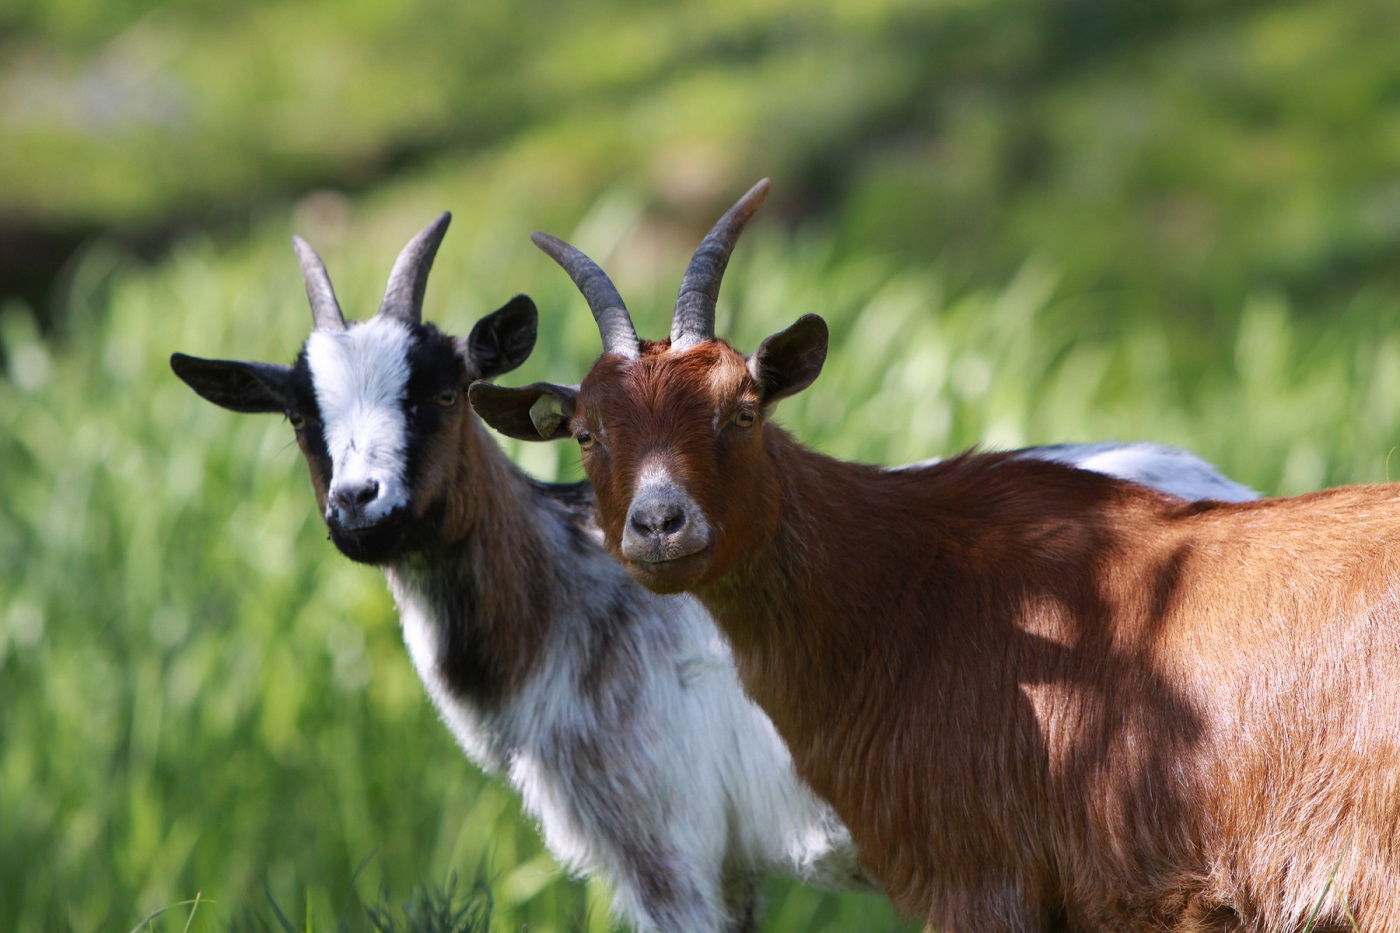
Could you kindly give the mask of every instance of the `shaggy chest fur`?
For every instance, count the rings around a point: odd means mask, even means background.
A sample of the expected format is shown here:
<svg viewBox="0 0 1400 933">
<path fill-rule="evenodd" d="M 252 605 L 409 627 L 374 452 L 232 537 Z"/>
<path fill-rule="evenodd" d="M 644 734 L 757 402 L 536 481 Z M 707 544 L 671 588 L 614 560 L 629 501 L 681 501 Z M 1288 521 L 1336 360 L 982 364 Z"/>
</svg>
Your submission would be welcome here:
<svg viewBox="0 0 1400 933">
<path fill-rule="evenodd" d="M 473 595 L 511 581 L 476 579 L 462 554 L 449 564 L 406 563 L 386 570 L 411 659 L 439 713 L 467 754 L 485 770 L 503 776 L 518 790 L 554 855 L 574 872 L 602 872 L 618 883 L 622 913 L 662 929 L 710 929 L 727 908 L 707 901 L 724 893 L 686 893 L 722 865 L 733 877 L 719 888 L 749 885 L 761 873 L 778 871 L 827 887 L 868 887 L 845 829 L 796 777 L 789 755 L 766 716 L 742 693 L 728 648 L 704 610 L 690 597 L 659 597 L 634 585 L 600 547 L 595 529 L 566 503 L 546 502 L 535 511 L 548 562 L 569 572 L 568 598 L 539 600 L 540 620 L 490 618 L 489 600 Z M 502 670 L 490 636 L 505 624 L 533 628 L 541 639 L 526 670 Z M 672 888 L 682 906 L 670 920 L 653 916 Z M 516 585 L 556 587 L 542 571 L 538 580 L 522 572 Z"/>
</svg>

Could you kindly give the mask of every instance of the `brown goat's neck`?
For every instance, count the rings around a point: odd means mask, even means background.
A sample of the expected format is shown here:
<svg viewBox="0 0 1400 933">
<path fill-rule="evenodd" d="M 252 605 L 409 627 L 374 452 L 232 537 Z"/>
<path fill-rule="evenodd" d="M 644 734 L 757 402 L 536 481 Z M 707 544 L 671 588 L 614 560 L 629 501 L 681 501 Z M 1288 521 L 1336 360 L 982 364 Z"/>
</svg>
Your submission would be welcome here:
<svg viewBox="0 0 1400 933">
<path fill-rule="evenodd" d="M 695 592 L 729 638 L 744 687 L 769 716 L 791 750 L 798 774 L 833 805 L 852 831 L 863 858 L 901 910 L 921 913 L 935 903 L 943 869 L 939 847 L 925 844 L 952 826 L 969 827 L 967 835 L 947 842 L 948 849 L 974 848 L 1005 824 L 992 795 L 964 797 L 959 789 L 993 780 L 1023 780 L 1022 763 L 1037 755 L 1018 683 L 1001 662 L 1005 652 L 1042 648 L 1049 667 L 1061 657 L 1052 644 L 1045 646 L 1014 631 L 1010 613 L 1033 593 L 1006 591 L 1018 573 L 1041 574 L 1049 562 L 1035 556 L 1048 548 L 1071 558 L 1089 550 L 1084 529 L 1095 510 L 1126 494 L 1111 479 L 1051 464 L 1022 464 L 1006 455 L 977 455 L 907 472 L 841 462 L 806 449 L 771 425 L 765 438 L 778 500 L 776 525 L 745 563 Z M 967 722 L 1012 722 L 1004 742 L 984 756 L 981 743 L 964 741 Z M 1056 564 L 1054 586 L 1068 574 Z M 1036 873 L 1047 864 L 1032 852 Z"/>
<path fill-rule="evenodd" d="M 1039 552 L 1089 553 L 1085 538 L 1093 515 L 1121 495 L 1134 496 L 1113 479 L 1053 464 L 1021 462 L 1000 453 L 955 458 L 925 469 L 893 470 L 836 460 L 803 447 L 783 431 L 769 425 L 765 441 L 774 471 L 778 508 L 775 530 L 740 566 L 695 592 L 730 639 L 745 688 L 772 718 L 805 775 L 823 792 L 820 777 L 802 764 L 829 760 L 849 750 L 831 748 L 862 713 L 852 698 L 872 696 L 870 686 L 958 656 L 996 650 L 994 628 L 963 624 L 981 617 L 967 607 L 999 597 L 1002 575 L 1016 562 L 1036 561 Z M 1023 493 L 1026 482 L 1040 483 L 1041 495 Z M 963 622 L 949 627 L 951 616 Z"/>
<path fill-rule="evenodd" d="M 890 524 L 898 525 L 905 512 L 879 485 L 879 468 L 839 461 L 805 448 L 780 429 L 770 426 L 764 441 L 775 466 L 779 516 L 774 534 L 744 562 L 718 581 L 695 591 L 732 641 L 745 684 L 788 739 L 812 734 L 808 726 L 830 721 L 844 698 L 857 688 L 873 631 L 861 578 L 868 576 L 872 564 L 888 557 L 880 553 L 892 543 L 882 537 Z M 932 523 L 923 530 L 931 549 L 940 536 Z"/>
</svg>

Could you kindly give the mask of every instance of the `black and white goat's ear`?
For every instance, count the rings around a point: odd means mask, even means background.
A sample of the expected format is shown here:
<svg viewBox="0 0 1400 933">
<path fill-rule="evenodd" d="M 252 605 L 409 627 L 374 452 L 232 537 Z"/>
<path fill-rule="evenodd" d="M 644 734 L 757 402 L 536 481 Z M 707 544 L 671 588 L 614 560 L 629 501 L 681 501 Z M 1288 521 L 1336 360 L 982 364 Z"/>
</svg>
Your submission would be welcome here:
<svg viewBox="0 0 1400 933">
<path fill-rule="evenodd" d="M 281 413 L 286 411 L 292 367 L 284 364 L 203 359 L 173 352 L 170 359 L 172 371 L 202 397 L 229 410 L 248 413 Z"/>
<path fill-rule="evenodd" d="M 748 360 L 749 373 L 759 387 L 765 406 L 802 391 L 816 379 L 824 364 L 828 348 L 828 329 L 824 320 L 817 315 L 809 314 L 803 316 L 786 329 L 765 339 Z"/>
<path fill-rule="evenodd" d="M 525 362 L 535 345 L 537 333 L 537 312 L 535 304 L 528 296 L 522 294 L 516 296 L 500 308 L 478 321 L 467 338 L 456 340 L 457 350 L 469 367 L 479 378 L 490 379 L 513 370 Z"/>
<path fill-rule="evenodd" d="M 569 424 L 575 409 L 578 387 L 541 383 L 515 388 L 502 387 L 478 381 L 470 386 L 469 397 L 472 407 L 485 422 L 499 432 L 515 439 L 531 441 L 563 439 L 571 436 Z"/>
</svg>

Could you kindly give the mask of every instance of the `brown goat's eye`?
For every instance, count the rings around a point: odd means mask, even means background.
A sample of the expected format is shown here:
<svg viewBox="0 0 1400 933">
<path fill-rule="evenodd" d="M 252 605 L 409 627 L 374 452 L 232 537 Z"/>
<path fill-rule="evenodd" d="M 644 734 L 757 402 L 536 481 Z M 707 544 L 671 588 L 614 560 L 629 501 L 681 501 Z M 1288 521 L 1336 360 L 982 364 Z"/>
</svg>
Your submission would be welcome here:
<svg viewBox="0 0 1400 933">
<path fill-rule="evenodd" d="M 447 408 L 452 406 L 457 402 L 458 394 L 455 390 L 449 389 L 439 392 L 435 397 L 435 401 L 440 407 Z"/>
<path fill-rule="evenodd" d="M 586 431 L 582 431 L 576 437 L 581 449 L 586 450 L 590 449 L 597 443 L 592 434 Z"/>
<path fill-rule="evenodd" d="M 290 412 L 287 417 L 292 426 L 295 430 L 299 431 L 305 428 L 307 420 L 302 414 L 295 412 Z"/>
<path fill-rule="evenodd" d="M 753 426 L 756 420 L 756 414 L 753 410 L 745 408 L 737 411 L 732 418 L 732 422 L 737 426 L 743 428 L 747 428 Z"/>
</svg>

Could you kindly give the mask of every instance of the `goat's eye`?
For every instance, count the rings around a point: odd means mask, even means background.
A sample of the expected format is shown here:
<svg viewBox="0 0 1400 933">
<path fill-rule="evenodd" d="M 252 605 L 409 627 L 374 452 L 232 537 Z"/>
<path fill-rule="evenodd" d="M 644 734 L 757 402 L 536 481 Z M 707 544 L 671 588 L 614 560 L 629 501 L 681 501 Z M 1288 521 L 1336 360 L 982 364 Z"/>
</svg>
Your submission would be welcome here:
<svg viewBox="0 0 1400 933">
<path fill-rule="evenodd" d="M 582 431 L 576 437 L 581 449 L 587 450 L 592 448 L 597 443 L 592 434 L 586 431 Z"/>
<path fill-rule="evenodd" d="M 732 418 L 732 423 L 741 428 L 747 428 L 753 426 L 756 420 L 756 415 L 754 411 L 750 409 L 745 408 L 737 411 Z"/>
<path fill-rule="evenodd" d="M 447 408 L 452 407 L 456 402 L 458 397 L 458 393 L 452 389 L 440 391 L 435 397 L 435 401 L 440 407 Z"/>
<path fill-rule="evenodd" d="M 307 420 L 305 416 L 296 412 L 290 412 L 287 417 L 293 428 L 298 431 L 302 430 L 306 426 Z"/>
</svg>

